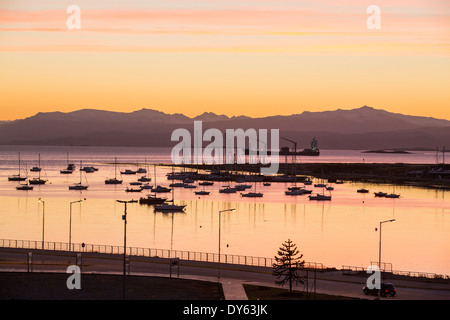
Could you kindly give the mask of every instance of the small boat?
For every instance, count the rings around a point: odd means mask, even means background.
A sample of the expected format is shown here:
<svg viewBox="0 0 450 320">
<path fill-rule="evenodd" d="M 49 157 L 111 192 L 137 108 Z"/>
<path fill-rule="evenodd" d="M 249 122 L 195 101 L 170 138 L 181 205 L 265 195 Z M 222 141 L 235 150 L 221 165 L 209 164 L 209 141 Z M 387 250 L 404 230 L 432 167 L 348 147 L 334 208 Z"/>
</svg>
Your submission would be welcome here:
<svg viewBox="0 0 450 320">
<path fill-rule="evenodd" d="M 314 184 L 314 187 L 320 188 L 324 188 L 328 185 L 321 183 L 317 184 Z"/>
<path fill-rule="evenodd" d="M 29 184 L 36 185 L 38 185 L 45 184 L 47 180 L 45 180 L 38 178 L 32 178 L 34 179 L 29 179 Z"/>
<path fill-rule="evenodd" d="M 139 187 L 142 189 L 152 189 L 152 186 L 148 183 L 144 184 Z"/>
<path fill-rule="evenodd" d="M 187 186 L 185 185 L 188 185 L 183 182 L 176 182 L 178 183 L 173 183 L 169 184 L 169 187 L 179 187 L 181 188 Z"/>
<path fill-rule="evenodd" d="M 304 181 L 304 185 L 312 185 L 312 181 L 309 180 L 305 180 L 307 181 Z"/>
<path fill-rule="evenodd" d="M 68 167 L 67 169 L 60 170 L 60 173 L 63 174 L 72 174 L 74 170 L 70 169 L 72 167 Z"/>
<path fill-rule="evenodd" d="M 243 197 L 263 197 L 263 194 L 262 193 L 254 192 L 250 192 L 245 194 L 241 193 L 242 198 Z"/>
<path fill-rule="evenodd" d="M 241 185 L 236 185 L 235 187 L 237 191 L 243 191 L 252 187 L 251 185 L 245 184 L 239 184 Z"/>
<path fill-rule="evenodd" d="M 395 193 L 395 185 L 394 183 L 393 192 L 389 194 L 387 194 L 386 193 L 385 198 L 399 198 L 400 196 L 400 195 Z"/>
<path fill-rule="evenodd" d="M 88 188 L 88 186 L 86 185 L 82 185 L 82 172 L 80 169 L 80 182 L 69 186 L 69 190 L 87 190 Z M 82 163 L 80 160 L 80 168 L 82 167 Z"/>
<path fill-rule="evenodd" d="M 184 188 L 189 189 L 193 189 L 198 187 L 195 185 L 189 184 L 185 184 Z"/>
<path fill-rule="evenodd" d="M 367 193 L 370 191 L 364 188 L 361 189 L 359 189 L 358 188 L 357 193 Z"/>
<path fill-rule="evenodd" d="M 265 186 L 271 186 L 271 183 L 267 182 L 262 184 Z"/>
<path fill-rule="evenodd" d="M 344 181 L 340 180 L 338 180 L 334 183 L 337 184 L 344 184 Z"/>
<path fill-rule="evenodd" d="M 39 173 L 39 174 L 38 178 L 29 179 L 29 184 L 35 185 L 39 185 L 44 184 L 48 181 L 46 180 L 41 179 L 41 175 L 40 160 L 40 153 L 39 155 L 39 166 L 33 168 L 38 168 L 39 170 L 35 171 Z"/>
<path fill-rule="evenodd" d="M 161 193 L 166 193 L 171 191 L 171 189 L 170 188 L 164 187 L 158 185 L 157 187 L 151 189 L 152 192 Z"/>
<path fill-rule="evenodd" d="M 142 185 L 142 182 L 138 181 L 134 182 L 130 182 L 130 185 Z"/>
<path fill-rule="evenodd" d="M 309 200 L 313 200 L 324 201 L 331 200 L 331 191 L 329 196 L 328 196 L 323 193 L 321 194 L 317 193 L 316 195 L 311 195 L 309 196 Z"/>
<path fill-rule="evenodd" d="M 122 180 L 118 180 L 117 178 L 110 178 L 105 180 L 105 184 L 122 184 Z"/>
<path fill-rule="evenodd" d="M 375 197 L 385 197 L 387 194 L 388 193 L 380 192 L 376 192 L 374 193 Z"/>
<path fill-rule="evenodd" d="M 200 182 L 199 185 L 204 186 L 209 186 L 214 185 L 214 182 L 208 181 L 202 181 L 204 182 Z"/>
<path fill-rule="evenodd" d="M 127 169 L 125 171 L 121 171 L 120 173 L 126 175 L 136 174 L 136 171 L 131 170 Z"/>
<path fill-rule="evenodd" d="M 330 186 L 329 186 L 325 188 L 327 189 L 326 190 L 330 191 L 334 190 L 334 187 Z"/>
<path fill-rule="evenodd" d="M 17 190 L 23 190 L 27 191 L 29 190 L 33 190 L 34 187 L 28 184 L 23 184 L 21 185 L 16 187 Z"/>
<path fill-rule="evenodd" d="M 185 210 L 183 209 L 187 206 L 185 205 L 175 205 L 174 202 L 174 193 L 173 186 L 170 191 L 171 191 L 172 195 L 171 204 L 167 203 L 168 202 L 159 205 L 155 205 L 154 208 L 155 211 L 170 212 L 180 212 Z M 172 174 L 173 172 L 173 167 L 172 169 Z"/>
<path fill-rule="evenodd" d="M 312 196 L 314 195 L 309 196 L 309 199 L 312 200 L 320 200 L 318 201 L 325 200 L 331 200 L 331 196 L 327 196 L 322 194 L 315 194 L 317 195 Z"/>
<path fill-rule="evenodd" d="M 60 173 L 63 174 L 72 174 L 75 169 L 75 165 L 73 163 L 69 163 L 69 154 L 67 151 L 67 165 L 66 169 L 60 170 Z"/>
<path fill-rule="evenodd" d="M 211 193 L 208 191 L 195 191 L 195 194 L 198 195 L 208 195 Z"/>
<path fill-rule="evenodd" d="M 140 174 L 143 173 L 147 173 L 147 170 L 144 168 L 140 168 L 135 172 Z"/>
<path fill-rule="evenodd" d="M 81 184 L 81 183 L 77 183 L 69 186 L 69 190 L 87 190 L 88 188 L 89 187 Z"/>
<path fill-rule="evenodd" d="M 126 192 L 142 192 L 143 189 L 139 188 L 137 189 L 129 188 L 127 187 L 125 191 Z"/>
<path fill-rule="evenodd" d="M 142 204 L 152 205 L 159 204 L 163 204 L 168 200 L 165 198 L 156 197 L 156 195 L 147 195 L 147 197 L 142 197 L 139 199 L 139 203 Z"/>
<path fill-rule="evenodd" d="M 398 194 L 390 193 L 392 194 L 387 194 L 383 197 L 388 198 L 398 198 L 401 196 Z"/>
<path fill-rule="evenodd" d="M 226 187 L 224 188 L 219 190 L 219 193 L 236 193 L 237 191 L 237 189 L 236 188 Z"/>
<path fill-rule="evenodd" d="M 173 212 L 184 211 L 184 207 L 185 209 L 186 205 L 179 205 L 169 204 L 165 203 L 167 204 L 156 205 L 154 206 L 154 210 L 156 211 L 169 212 Z"/>
<path fill-rule="evenodd" d="M 139 178 L 138 181 L 143 182 L 150 182 L 151 180 L 151 178 L 143 176 Z"/>
<path fill-rule="evenodd" d="M 18 173 L 17 175 L 13 175 L 8 177 L 8 181 L 24 181 L 28 178 L 24 176 L 21 176 L 20 171 L 20 162 L 21 164 L 20 157 L 20 151 L 18 154 L 18 166 L 19 168 Z"/>
<path fill-rule="evenodd" d="M 87 167 L 80 168 L 80 170 L 85 172 L 87 173 L 91 173 L 97 171 L 98 171 L 98 169 L 96 170 L 97 169 L 91 166 Z"/>
<path fill-rule="evenodd" d="M 304 189 L 293 189 L 291 190 L 285 191 L 285 195 L 293 195 L 291 196 L 301 195 L 305 194 L 303 190 Z"/>
<path fill-rule="evenodd" d="M 117 158 L 115 158 L 115 177 L 113 178 L 108 178 L 105 180 L 105 184 L 122 184 L 122 180 L 118 180 L 117 177 Z"/>
<path fill-rule="evenodd" d="M 40 169 L 42 168 L 38 167 L 35 166 L 31 168 L 30 171 L 33 172 L 39 172 L 42 170 Z"/>
</svg>

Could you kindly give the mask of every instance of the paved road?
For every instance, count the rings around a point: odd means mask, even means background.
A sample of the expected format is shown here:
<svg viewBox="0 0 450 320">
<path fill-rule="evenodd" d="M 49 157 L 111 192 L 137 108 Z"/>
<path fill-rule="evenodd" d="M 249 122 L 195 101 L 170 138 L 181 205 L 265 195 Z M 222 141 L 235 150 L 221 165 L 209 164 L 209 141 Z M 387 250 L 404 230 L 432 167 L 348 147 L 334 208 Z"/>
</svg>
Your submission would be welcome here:
<svg viewBox="0 0 450 320">
<path fill-rule="evenodd" d="M 40 254 L 42 250 L 31 250 L 0 248 L 0 271 L 27 271 L 27 253 L 33 251 L 33 272 L 53 271 L 58 272 L 66 272 L 67 267 L 76 263 L 75 254 L 58 251 L 46 251 L 44 256 Z M 245 294 L 242 288 L 243 283 L 274 286 L 274 279 L 269 268 L 245 266 L 241 265 L 221 264 L 220 273 L 220 281 L 223 285 L 226 299 L 237 300 L 246 299 Z M 317 292 L 321 293 L 368 299 L 376 297 L 366 296 L 362 293 L 362 288 L 365 284 L 367 278 L 365 276 L 343 275 L 341 271 L 316 272 L 315 288 Z M 450 300 L 450 283 L 427 282 L 410 280 L 385 280 L 393 283 L 397 289 L 397 296 L 393 298 L 384 298 L 399 300 Z M 110 273 L 123 274 L 123 256 L 92 253 L 82 253 L 82 273 Z M 213 281 L 218 281 L 218 263 L 187 261 L 182 260 L 178 266 L 172 266 L 172 276 L 186 278 Z M 141 257 L 131 256 L 129 270 L 131 275 L 169 276 L 170 272 L 169 259 Z M 314 283 L 314 272 L 309 272 L 309 289 L 312 290 Z M 303 290 L 305 286 L 301 285 L 296 289 Z"/>
</svg>

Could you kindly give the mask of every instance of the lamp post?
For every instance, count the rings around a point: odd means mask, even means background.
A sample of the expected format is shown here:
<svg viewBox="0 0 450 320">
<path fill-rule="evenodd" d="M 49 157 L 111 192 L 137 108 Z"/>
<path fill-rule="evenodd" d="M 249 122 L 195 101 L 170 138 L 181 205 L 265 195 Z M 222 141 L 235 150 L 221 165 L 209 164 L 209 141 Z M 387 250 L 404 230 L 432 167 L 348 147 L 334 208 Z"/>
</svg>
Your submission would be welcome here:
<svg viewBox="0 0 450 320">
<path fill-rule="evenodd" d="M 76 203 L 80 203 L 84 200 L 79 199 L 81 200 L 75 201 L 70 202 L 70 210 L 69 227 L 69 252 L 71 252 L 71 228 L 72 212 L 72 204 Z M 86 199 L 87 198 L 83 199 L 86 200 Z"/>
<path fill-rule="evenodd" d="M 382 240 L 381 236 L 382 224 L 385 223 L 390 222 L 394 222 L 397 220 L 393 219 L 388 220 L 382 221 L 380 222 L 380 226 L 379 247 L 379 262 L 380 276 L 380 280 L 381 278 L 381 238 Z M 380 287 L 378 291 L 378 299 L 382 298 L 381 297 L 381 284 L 380 282 Z"/>
<path fill-rule="evenodd" d="M 127 201 L 121 200 L 116 200 L 117 202 L 126 204 L 125 205 L 124 211 L 124 215 L 122 215 L 122 220 L 124 220 L 124 247 L 123 266 L 123 298 L 125 301 L 126 297 L 126 231 L 127 219 L 126 221 L 127 213 L 127 204 L 136 202 L 136 200 L 131 200 Z"/>
<path fill-rule="evenodd" d="M 225 210 L 220 210 L 219 213 L 219 232 L 218 249 L 218 282 L 220 282 L 220 262 L 221 244 L 221 213 L 224 212 L 235 211 L 235 209 L 227 209 Z"/>
</svg>

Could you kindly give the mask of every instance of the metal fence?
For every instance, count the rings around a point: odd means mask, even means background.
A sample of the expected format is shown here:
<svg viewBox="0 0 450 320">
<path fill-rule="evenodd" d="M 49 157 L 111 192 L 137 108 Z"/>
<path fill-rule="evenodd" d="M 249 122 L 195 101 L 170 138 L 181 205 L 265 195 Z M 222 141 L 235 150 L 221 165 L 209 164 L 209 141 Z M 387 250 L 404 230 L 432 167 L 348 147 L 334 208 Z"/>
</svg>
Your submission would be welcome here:
<svg viewBox="0 0 450 320">
<path fill-rule="evenodd" d="M 24 249 L 38 249 L 62 251 L 82 252 L 108 254 L 124 254 L 123 246 L 88 244 L 71 243 L 70 248 L 68 243 L 60 242 L 55 242 L 27 240 L 22 240 L 0 239 L 0 247 Z M 210 262 L 219 262 L 219 255 L 215 253 L 176 250 L 134 247 L 127 247 L 126 255 L 148 257 L 171 258 L 178 258 L 189 261 Z M 268 267 L 272 267 L 274 262 L 274 258 L 248 256 L 227 254 L 220 254 L 220 263 L 237 264 L 251 266 Z M 322 263 L 309 262 L 305 262 L 305 268 L 312 269 L 317 269 L 321 270 L 325 268 Z"/>
<path fill-rule="evenodd" d="M 442 279 L 449 280 L 450 278 L 448 275 L 439 274 L 433 273 L 422 272 L 404 271 L 392 270 L 392 265 L 388 263 L 383 266 L 384 262 L 382 265 L 381 272 L 388 273 L 394 275 L 419 278 L 436 279 Z M 362 275 L 367 276 L 367 269 L 363 267 L 349 266 L 343 265 L 341 270 L 342 274 L 353 275 Z M 378 265 L 378 263 L 372 263 L 372 265 Z"/>
</svg>

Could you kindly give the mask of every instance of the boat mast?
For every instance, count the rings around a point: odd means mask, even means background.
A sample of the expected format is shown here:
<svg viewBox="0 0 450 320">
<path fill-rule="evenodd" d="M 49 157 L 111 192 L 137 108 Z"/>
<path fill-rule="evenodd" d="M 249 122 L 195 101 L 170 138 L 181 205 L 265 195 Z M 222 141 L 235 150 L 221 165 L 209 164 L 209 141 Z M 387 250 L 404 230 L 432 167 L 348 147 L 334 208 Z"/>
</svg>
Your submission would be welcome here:
<svg viewBox="0 0 450 320">
<path fill-rule="evenodd" d="M 38 175 L 38 179 L 41 180 L 40 177 L 41 179 L 41 173 L 40 158 L 40 152 L 38 155 L 38 169 L 39 167 L 38 173 L 39 171 Z"/>
</svg>

